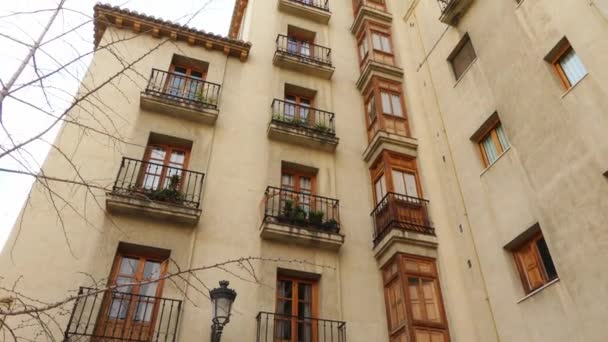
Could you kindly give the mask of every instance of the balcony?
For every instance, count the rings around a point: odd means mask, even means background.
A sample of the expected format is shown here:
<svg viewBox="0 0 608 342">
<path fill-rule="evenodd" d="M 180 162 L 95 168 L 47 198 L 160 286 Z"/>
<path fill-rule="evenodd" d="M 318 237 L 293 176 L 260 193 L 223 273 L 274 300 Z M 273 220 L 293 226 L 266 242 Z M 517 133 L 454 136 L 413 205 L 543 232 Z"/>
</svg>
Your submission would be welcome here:
<svg viewBox="0 0 608 342">
<path fill-rule="evenodd" d="M 367 21 L 374 22 L 385 25 L 390 25 L 392 21 L 392 14 L 386 11 L 385 3 L 366 0 L 357 0 L 354 4 L 354 14 L 355 18 L 351 27 L 351 33 L 358 34 L 363 26 L 363 23 Z"/>
<path fill-rule="evenodd" d="M 278 5 L 279 10 L 293 15 L 302 17 L 317 22 L 326 24 L 330 21 L 331 13 L 329 10 L 329 0 L 279 0 Z"/>
<path fill-rule="evenodd" d="M 155 69 L 153 69 L 145 91 L 141 93 L 140 104 L 143 109 L 166 114 L 196 122 L 213 125 L 216 120 L 219 113 L 218 107 L 218 103 L 221 85 L 199 79 Z"/>
<path fill-rule="evenodd" d="M 338 250 L 344 242 L 344 236 L 340 234 L 339 201 L 335 199 L 268 186 L 264 195 L 263 202 L 261 233 L 262 238 L 305 246 L 318 247 L 333 250 Z"/>
<path fill-rule="evenodd" d="M 276 41 L 276 49 L 273 60 L 273 65 L 283 68 L 296 71 L 330 80 L 335 69 L 332 65 L 331 58 L 331 49 L 308 42 L 298 40 L 293 37 L 289 37 L 285 35 L 278 35 Z"/>
<path fill-rule="evenodd" d="M 375 246 L 392 230 L 397 230 L 435 236 L 434 229 L 429 219 L 428 210 L 428 201 L 424 199 L 408 196 L 390 192 L 385 196 L 375 208 L 371 214 L 374 221 L 374 231 L 373 242 Z"/>
<path fill-rule="evenodd" d="M 437 0 L 441 11 L 440 21 L 449 25 L 455 25 L 462 16 L 467 8 L 468 8 L 474 0 Z"/>
<path fill-rule="evenodd" d="M 67 342 L 86 341 L 126 341 L 143 342 L 176 341 L 176 335 L 181 312 L 181 301 L 172 299 L 139 295 L 111 290 L 103 290 L 81 287 L 78 293 L 78 297 L 75 301 L 65 333 L 63 341 Z"/>
<path fill-rule="evenodd" d="M 120 214 L 134 214 L 156 219 L 167 220 L 192 225 L 198 222 L 201 212 L 199 208 L 202 197 L 202 190 L 204 173 L 123 157 L 112 191 L 106 194 L 106 207 L 111 213 Z"/>
<path fill-rule="evenodd" d="M 339 140 L 335 135 L 334 113 L 277 99 L 274 99 L 271 107 L 272 117 L 267 131 L 268 137 L 272 139 L 314 148 L 330 152 L 335 151 Z"/>
<path fill-rule="evenodd" d="M 256 317 L 257 325 L 257 342 L 292 341 L 313 342 L 346 342 L 346 322 L 308 317 L 286 315 L 275 313 L 263 312 L 259 312 Z"/>
</svg>

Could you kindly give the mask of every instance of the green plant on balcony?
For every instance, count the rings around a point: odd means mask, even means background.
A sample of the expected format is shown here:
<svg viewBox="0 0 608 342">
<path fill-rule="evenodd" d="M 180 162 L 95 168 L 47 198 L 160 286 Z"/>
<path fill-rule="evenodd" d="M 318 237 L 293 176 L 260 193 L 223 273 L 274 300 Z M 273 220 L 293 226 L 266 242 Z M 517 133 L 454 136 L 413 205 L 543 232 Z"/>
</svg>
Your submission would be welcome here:
<svg viewBox="0 0 608 342">
<path fill-rule="evenodd" d="M 184 201 L 185 197 L 183 193 L 177 188 L 179 187 L 180 175 L 174 174 L 169 178 L 169 182 L 166 188 L 156 189 L 151 192 L 147 195 L 149 199 L 156 201 L 166 202 L 180 204 Z"/>
<path fill-rule="evenodd" d="M 320 226 L 321 226 L 323 222 L 324 212 L 322 211 L 311 211 L 309 214 L 309 223 L 313 225 Z"/>
<path fill-rule="evenodd" d="M 323 223 L 323 226 L 326 230 L 333 231 L 337 230 L 338 226 L 338 221 L 333 218 L 331 218 Z"/>
<path fill-rule="evenodd" d="M 293 218 L 294 221 L 299 224 L 303 224 L 306 223 L 307 219 L 307 212 L 300 206 L 296 206 L 294 211 Z"/>
<path fill-rule="evenodd" d="M 216 105 L 217 103 L 217 98 L 215 95 L 207 93 L 198 93 L 196 97 L 196 101 L 206 104 L 212 105 Z"/>
<path fill-rule="evenodd" d="M 331 129 L 329 126 L 328 126 L 323 122 L 319 122 L 315 124 L 315 129 L 323 133 L 329 133 Z"/>
</svg>

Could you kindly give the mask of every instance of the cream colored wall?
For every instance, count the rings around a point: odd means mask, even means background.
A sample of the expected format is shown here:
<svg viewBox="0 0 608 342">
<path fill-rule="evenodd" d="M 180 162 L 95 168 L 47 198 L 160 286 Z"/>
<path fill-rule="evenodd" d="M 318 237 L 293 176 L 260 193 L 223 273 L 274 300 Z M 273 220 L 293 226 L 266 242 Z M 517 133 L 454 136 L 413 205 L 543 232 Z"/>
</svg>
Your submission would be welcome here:
<svg viewBox="0 0 608 342">
<path fill-rule="evenodd" d="M 436 168 L 448 182 L 460 184 L 471 231 L 465 226 L 465 237 L 474 239 L 501 341 L 604 341 L 607 337 L 601 318 L 606 315 L 606 291 L 596 286 L 606 282 L 603 270 L 606 258 L 605 242 L 608 237 L 602 230 L 607 218 L 606 192 L 608 185 L 602 174 L 607 166 L 605 132 L 607 127 L 606 104 L 607 70 L 601 62 L 608 46 L 606 22 L 588 4 L 572 1 L 525 1 L 519 6 L 513 1 L 486 2 L 476 0 L 456 27 L 447 28 L 437 20 L 440 11 L 434 2 L 410 1 L 403 5 L 401 20 L 403 49 L 411 52 L 406 68 L 417 76 L 406 87 L 421 97 L 422 103 L 410 102 L 416 134 L 420 134 L 416 109 L 423 111 L 432 133 L 436 133 L 436 148 L 446 156 L 448 165 L 452 156 L 455 170 Z M 503 246 L 536 222 L 540 223 L 561 280 L 521 303 L 524 293 L 512 258 Z M 566 93 L 544 57 L 563 36 L 567 36 L 589 73 L 574 89 Z M 485 171 L 477 147 L 468 139 L 494 111 L 498 113 L 513 147 Z M 458 82 L 454 78 L 446 58 L 465 32 L 469 33 L 478 58 Z M 456 202 L 458 196 L 445 196 Z M 428 154 L 420 152 L 421 161 Z M 475 320 L 484 317 L 474 313 Z"/>
</svg>

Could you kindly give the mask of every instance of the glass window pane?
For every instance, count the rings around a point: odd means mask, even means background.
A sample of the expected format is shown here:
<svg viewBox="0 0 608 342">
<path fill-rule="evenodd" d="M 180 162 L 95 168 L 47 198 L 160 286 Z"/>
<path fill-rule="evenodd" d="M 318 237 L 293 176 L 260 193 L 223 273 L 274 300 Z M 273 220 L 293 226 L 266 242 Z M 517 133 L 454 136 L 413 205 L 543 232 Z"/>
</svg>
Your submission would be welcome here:
<svg viewBox="0 0 608 342">
<path fill-rule="evenodd" d="M 133 318 L 134 321 L 145 322 L 150 322 L 154 307 L 154 302 L 150 301 L 145 298 L 140 298 L 138 301 L 135 314 Z"/>
<path fill-rule="evenodd" d="M 570 83 L 570 85 L 576 84 L 581 78 L 587 74 L 586 69 L 578 56 L 572 48 L 560 59 L 559 63 Z"/>
<path fill-rule="evenodd" d="M 401 96 L 392 94 L 391 97 L 392 106 L 393 110 L 393 114 L 397 116 L 403 116 L 401 105 L 400 97 Z"/>
<path fill-rule="evenodd" d="M 157 146 L 153 146 L 150 155 L 150 159 L 153 160 L 159 160 L 164 161 L 166 154 L 166 152 L 164 148 Z"/>
<path fill-rule="evenodd" d="M 544 236 L 536 242 L 537 247 L 543 264 L 546 272 L 549 279 L 557 278 L 557 272 L 548 249 Z"/>
<path fill-rule="evenodd" d="M 282 177 L 282 187 L 287 189 L 292 190 L 294 189 L 294 176 L 290 174 L 283 174 Z"/>
<path fill-rule="evenodd" d="M 391 100 L 389 94 L 384 92 L 381 92 L 382 105 L 383 113 L 392 114 L 393 114 L 393 112 L 391 106 Z"/>
<path fill-rule="evenodd" d="M 496 129 L 499 140 L 500 143 L 503 151 L 505 151 L 510 145 L 509 141 L 508 141 L 502 125 L 499 125 Z"/>
<path fill-rule="evenodd" d="M 410 173 L 405 173 L 403 174 L 404 180 L 404 182 L 406 190 L 406 195 L 413 197 L 419 197 L 418 195 L 415 175 Z"/>
<path fill-rule="evenodd" d="M 305 301 L 308 302 L 312 302 L 312 284 L 300 283 L 298 285 L 298 294 L 299 300 Z"/>
<path fill-rule="evenodd" d="M 407 194 L 406 189 L 405 181 L 403 172 L 396 170 L 392 170 L 393 183 L 394 187 L 395 193 L 406 195 Z"/>
<path fill-rule="evenodd" d="M 483 139 L 482 143 L 483 149 L 485 153 L 488 163 L 488 164 L 492 164 L 498 157 L 498 155 L 496 147 L 494 144 L 491 134 L 489 134 Z"/>
<path fill-rule="evenodd" d="M 138 267 L 139 263 L 139 259 L 123 257 L 121 261 L 120 267 L 119 274 L 123 275 L 127 275 L 133 276 L 136 274 Z"/>
<path fill-rule="evenodd" d="M 126 293 L 130 293 L 132 289 L 132 285 L 118 286 L 120 285 L 127 284 L 131 284 L 135 282 L 135 278 L 118 276 L 116 280 L 116 285 L 119 285 L 114 289 L 119 292 Z"/>
<path fill-rule="evenodd" d="M 152 261 L 146 261 L 144 267 L 144 271 L 143 278 L 146 280 L 158 279 L 160 276 L 161 267 L 161 263 Z"/>
<path fill-rule="evenodd" d="M 179 165 L 183 165 L 185 160 L 185 152 L 183 151 L 172 151 L 171 157 L 170 158 L 170 162 Z"/>
<path fill-rule="evenodd" d="M 108 315 L 112 319 L 125 319 L 128 310 L 129 302 L 129 297 L 116 297 L 118 298 L 113 298 L 110 307 Z"/>
<path fill-rule="evenodd" d="M 382 50 L 383 51 L 389 53 L 391 52 L 390 42 L 388 37 L 386 36 L 381 36 Z"/>
<path fill-rule="evenodd" d="M 311 190 L 312 185 L 312 181 L 310 177 L 300 177 L 300 188 L 301 192 L 303 192 L 310 193 L 312 189 Z"/>
<path fill-rule="evenodd" d="M 277 292 L 278 290 L 278 296 L 284 298 L 292 298 L 293 294 L 292 293 L 292 282 L 288 280 L 279 280 L 278 283 L 278 287 Z"/>
<path fill-rule="evenodd" d="M 380 35 L 376 33 L 372 33 L 373 48 L 377 50 L 382 50 L 382 46 L 381 39 Z"/>
<path fill-rule="evenodd" d="M 367 109 L 370 120 L 370 121 L 374 121 L 373 120 L 376 116 L 375 98 L 373 96 L 369 101 L 367 105 Z"/>
<path fill-rule="evenodd" d="M 376 199 L 376 203 L 380 203 L 384 197 L 385 195 L 385 188 L 386 190 L 384 176 L 383 174 L 376 182 L 375 185 Z"/>
<path fill-rule="evenodd" d="M 175 66 L 173 71 L 175 74 L 186 75 L 187 73 L 187 69 L 184 67 L 179 66 Z"/>
</svg>

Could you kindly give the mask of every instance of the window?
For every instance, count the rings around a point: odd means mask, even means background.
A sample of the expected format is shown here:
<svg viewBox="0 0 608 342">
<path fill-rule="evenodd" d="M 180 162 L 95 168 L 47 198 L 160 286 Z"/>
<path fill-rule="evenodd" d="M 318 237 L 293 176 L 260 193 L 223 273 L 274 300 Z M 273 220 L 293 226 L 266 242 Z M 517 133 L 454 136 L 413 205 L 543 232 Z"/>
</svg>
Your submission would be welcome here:
<svg viewBox="0 0 608 342">
<path fill-rule="evenodd" d="M 447 326 L 435 263 L 433 259 L 417 257 L 402 254 L 398 255 L 383 268 L 383 274 L 390 341 L 407 341 L 408 331 L 412 331 L 416 342 L 424 341 L 445 342 L 449 340 Z"/>
<path fill-rule="evenodd" d="M 375 99 L 372 95 L 370 98 L 369 96 L 366 106 L 366 110 L 368 117 L 370 123 L 374 121 L 376 117 L 376 108 Z"/>
<path fill-rule="evenodd" d="M 380 203 L 386 194 L 387 193 L 386 184 L 385 178 L 383 174 L 376 180 L 375 184 L 375 188 L 376 204 Z"/>
<path fill-rule="evenodd" d="M 314 54 L 312 47 L 313 43 L 315 39 L 315 32 L 309 31 L 304 29 L 289 25 L 288 27 L 287 50 L 288 52 L 296 55 L 308 57 L 312 58 Z"/>
<path fill-rule="evenodd" d="M 512 250 L 525 292 L 529 293 L 545 285 L 558 277 L 556 269 L 552 259 L 546 242 L 538 225 L 533 226 L 534 233 L 530 237 L 519 243 Z"/>
<path fill-rule="evenodd" d="M 315 204 L 310 195 L 316 194 L 316 174 L 312 172 L 289 168 L 284 167 L 282 171 L 281 180 L 281 188 L 288 191 L 282 191 L 281 200 L 281 208 L 284 208 L 286 202 L 290 202 L 293 207 L 299 207 L 307 213 L 314 209 Z"/>
<path fill-rule="evenodd" d="M 312 320 L 304 318 L 316 318 L 317 314 L 317 280 L 303 279 L 279 275 L 277 282 L 276 303 L 277 307 L 276 311 L 278 315 L 275 322 L 275 341 L 308 342 L 317 341 L 317 326 Z"/>
<path fill-rule="evenodd" d="M 418 194 L 416 182 L 416 177 L 414 173 L 407 172 L 393 169 L 392 172 L 392 176 L 394 185 L 394 189 L 396 193 L 413 197 L 419 197 Z"/>
<path fill-rule="evenodd" d="M 380 92 L 381 97 L 383 113 L 396 116 L 403 116 L 403 113 L 401 103 L 401 99 L 400 94 L 386 92 L 385 90 Z"/>
<path fill-rule="evenodd" d="M 448 58 L 453 70 L 456 79 L 458 80 L 464 73 L 470 65 L 476 58 L 476 54 L 471 41 L 467 33 L 457 45 L 453 52 L 452 52 Z"/>
<path fill-rule="evenodd" d="M 562 40 L 562 42 L 558 52 L 552 63 L 562 83 L 566 89 L 570 88 L 581 80 L 587 73 L 587 71 L 581 60 L 567 40 Z"/>
<path fill-rule="evenodd" d="M 366 38 L 364 37 L 359 43 L 358 47 L 359 49 L 359 57 L 361 62 L 363 62 L 366 58 L 368 54 L 368 43 Z"/>
<path fill-rule="evenodd" d="M 119 334 L 115 337 L 128 336 L 124 334 L 138 333 L 142 336 L 152 336 L 158 307 L 157 299 L 162 295 L 163 281 L 158 279 L 167 272 L 167 263 L 169 251 L 152 248 L 121 243 L 113 264 L 109 279 L 109 286 L 117 286 L 115 291 L 107 292 L 103 299 L 101 313 L 96 326 L 97 333 L 101 336 Z M 145 284 L 138 284 L 142 282 L 150 282 Z"/>
<path fill-rule="evenodd" d="M 482 158 L 486 167 L 490 165 L 496 161 L 501 154 L 508 149 L 510 145 L 508 141 L 501 123 L 499 121 L 495 126 L 490 129 L 481 139 L 479 143 L 479 147 L 481 152 Z"/>
<path fill-rule="evenodd" d="M 291 122 L 296 121 L 302 123 L 311 123 L 314 119 L 311 114 L 312 98 L 307 97 L 294 94 L 286 94 L 285 97 L 284 120 Z"/>
<path fill-rule="evenodd" d="M 144 162 L 140 172 L 139 186 L 146 190 L 155 190 L 162 188 L 178 187 L 182 185 L 181 180 L 183 170 L 187 168 L 192 143 L 179 139 L 157 134 L 151 134 L 144 158 Z"/>
<path fill-rule="evenodd" d="M 385 53 L 391 54 L 392 52 L 389 36 L 380 32 L 372 31 L 372 42 L 374 50 L 381 51 Z"/>
</svg>

